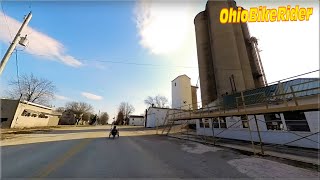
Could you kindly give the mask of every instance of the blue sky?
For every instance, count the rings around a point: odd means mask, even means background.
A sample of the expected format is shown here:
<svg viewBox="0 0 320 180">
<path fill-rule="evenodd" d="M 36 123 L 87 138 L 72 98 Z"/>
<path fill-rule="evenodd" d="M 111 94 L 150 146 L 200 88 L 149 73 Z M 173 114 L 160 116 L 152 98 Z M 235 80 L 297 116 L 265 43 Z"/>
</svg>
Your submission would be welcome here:
<svg viewBox="0 0 320 180">
<path fill-rule="evenodd" d="M 189 1 L 184 3 L 178 2 L 174 3 L 155 1 L 128 1 L 84 2 L 80 1 L 66 2 L 44 1 L 6 2 L 1 2 L 7 18 L 0 16 L 0 53 L 2 58 L 7 49 L 10 38 L 10 34 L 15 35 L 18 25 L 14 23 L 21 20 L 32 9 L 33 16 L 26 31 L 31 44 L 25 49 L 18 52 L 19 74 L 32 72 L 36 76 L 51 80 L 58 87 L 57 97 L 53 104 L 57 107 L 62 106 L 69 101 L 84 101 L 93 105 L 96 111 L 107 111 L 111 116 L 115 116 L 118 105 L 123 101 L 131 103 L 136 109 L 135 114 L 142 114 L 146 107 L 142 101 L 148 96 L 165 95 L 171 100 L 171 80 L 181 74 L 186 74 L 190 77 L 193 85 L 197 84 L 198 76 L 197 61 L 193 19 L 198 12 L 204 10 L 206 1 Z M 261 54 L 267 77 L 269 82 L 313 70 L 319 69 L 319 8 L 319 1 L 312 1 L 299 5 L 312 6 L 316 8 L 309 22 L 275 23 L 249 23 L 251 34 L 259 38 L 259 47 L 263 50 Z M 1 77 L 0 84 L 0 95 L 4 95 L 8 80 L 16 77 L 16 67 L 14 53 Z M 290 4 L 284 1 L 278 4 L 239 1 L 238 3 L 246 8 L 259 5 L 277 6 Z"/>
</svg>

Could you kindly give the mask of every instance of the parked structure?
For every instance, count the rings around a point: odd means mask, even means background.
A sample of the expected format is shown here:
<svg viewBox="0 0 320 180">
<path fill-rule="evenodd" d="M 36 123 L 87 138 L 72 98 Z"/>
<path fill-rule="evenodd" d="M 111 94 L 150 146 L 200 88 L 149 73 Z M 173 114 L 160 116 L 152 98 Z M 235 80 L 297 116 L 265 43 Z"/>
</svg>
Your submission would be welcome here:
<svg viewBox="0 0 320 180">
<path fill-rule="evenodd" d="M 1 99 L 1 127 L 4 128 L 20 128 L 27 127 L 50 126 L 54 126 L 58 125 L 60 113 L 54 112 L 52 108 L 33 103 L 27 101 L 23 101 L 6 99 Z"/>
<path fill-rule="evenodd" d="M 130 115 L 129 118 L 129 125 L 136 126 L 144 126 L 145 121 L 144 116 L 132 115 Z"/>
<path fill-rule="evenodd" d="M 172 86 L 172 108 L 180 108 L 188 110 L 191 109 L 197 109 L 197 87 L 195 86 L 191 86 L 191 82 L 189 77 L 186 75 L 181 75 L 177 77 L 171 82 Z"/>
<path fill-rule="evenodd" d="M 198 61 L 202 107 L 216 100 L 223 95 L 231 94 L 249 89 L 266 86 L 266 81 L 257 46 L 256 38 L 250 36 L 249 30 L 246 24 L 241 23 L 235 24 L 224 24 L 220 23 L 220 11 L 224 8 L 230 9 L 231 8 L 238 9 L 234 0 L 228 0 L 224 1 L 208 1 L 206 5 L 206 10 L 199 13 L 194 20 L 196 37 Z"/>
</svg>

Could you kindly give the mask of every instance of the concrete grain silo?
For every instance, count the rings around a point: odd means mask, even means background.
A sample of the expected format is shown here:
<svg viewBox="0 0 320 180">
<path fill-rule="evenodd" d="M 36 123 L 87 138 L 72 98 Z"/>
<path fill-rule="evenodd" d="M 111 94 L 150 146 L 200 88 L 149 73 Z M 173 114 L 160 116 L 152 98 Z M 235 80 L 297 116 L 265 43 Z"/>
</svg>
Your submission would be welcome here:
<svg viewBox="0 0 320 180">
<path fill-rule="evenodd" d="M 208 104 L 207 100 L 211 102 L 227 94 L 231 94 L 237 92 L 262 86 L 261 79 L 257 76 L 261 70 L 262 67 L 261 62 L 258 67 L 253 52 L 248 45 L 248 38 L 252 40 L 245 23 L 232 23 L 222 24 L 220 21 L 220 13 L 223 8 L 231 9 L 231 6 L 235 10 L 238 8 L 234 0 L 228 0 L 226 1 L 208 1 L 206 5 L 206 10 L 198 14 L 195 18 L 194 24 L 195 23 L 197 47 L 201 95 L 202 101 L 206 101 L 202 105 Z"/>
<path fill-rule="evenodd" d="M 208 13 L 206 11 L 202 11 L 196 16 L 194 21 L 195 27 L 196 36 L 197 50 L 198 63 L 200 80 L 200 85 L 202 105 L 203 106 L 217 99 L 217 92 L 215 82 L 216 84 L 215 79 L 213 65 L 211 50 L 210 39 L 208 25 L 208 21 L 206 13 Z"/>
</svg>

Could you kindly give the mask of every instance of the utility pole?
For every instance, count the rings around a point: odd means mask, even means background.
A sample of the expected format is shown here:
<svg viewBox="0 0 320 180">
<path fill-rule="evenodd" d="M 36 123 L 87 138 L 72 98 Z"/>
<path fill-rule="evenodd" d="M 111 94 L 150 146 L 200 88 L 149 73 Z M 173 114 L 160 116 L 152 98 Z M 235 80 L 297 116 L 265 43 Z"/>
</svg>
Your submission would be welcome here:
<svg viewBox="0 0 320 180">
<path fill-rule="evenodd" d="M 6 53 L 2 59 L 0 66 L 0 75 L 1 75 L 12 53 L 16 47 L 16 46 L 18 43 L 20 39 L 20 36 L 22 31 L 27 25 L 31 19 L 32 17 L 32 13 L 30 12 L 24 20 L 24 21 L 17 33 L 13 41 L 8 49 Z"/>
</svg>

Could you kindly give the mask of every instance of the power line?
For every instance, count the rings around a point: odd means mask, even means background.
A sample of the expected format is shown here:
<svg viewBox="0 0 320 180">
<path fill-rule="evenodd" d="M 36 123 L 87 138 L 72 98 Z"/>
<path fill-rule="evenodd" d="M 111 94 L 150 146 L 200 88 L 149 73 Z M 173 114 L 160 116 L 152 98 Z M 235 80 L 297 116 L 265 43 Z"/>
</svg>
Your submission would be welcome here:
<svg viewBox="0 0 320 180">
<path fill-rule="evenodd" d="M 163 67 L 181 68 L 193 68 L 195 69 L 199 67 L 183 66 L 172 66 L 156 64 L 140 63 L 136 63 L 125 61 L 119 61 L 103 60 L 99 60 L 89 59 L 91 60 L 85 59 L 78 59 L 79 61 L 88 62 L 99 62 L 115 64 L 125 64 L 129 65 L 146 66 Z M 28 54 L 35 55 L 35 56 L 48 57 L 48 55 L 38 54 L 28 52 Z"/>
<path fill-rule="evenodd" d="M 21 89 L 19 77 L 19 73 L 18 58 L 18 50 L 16 50 L 16 71 L 17 79 L 19 90 L 20 94 L 21 93 Z"/>
</svg>

